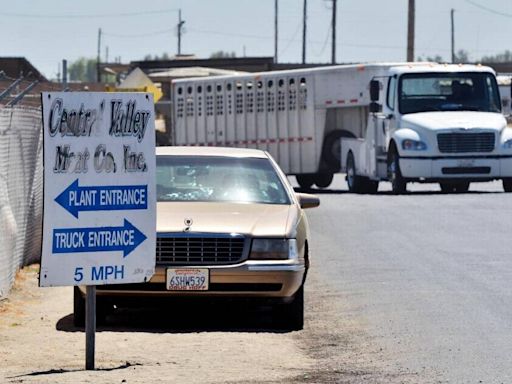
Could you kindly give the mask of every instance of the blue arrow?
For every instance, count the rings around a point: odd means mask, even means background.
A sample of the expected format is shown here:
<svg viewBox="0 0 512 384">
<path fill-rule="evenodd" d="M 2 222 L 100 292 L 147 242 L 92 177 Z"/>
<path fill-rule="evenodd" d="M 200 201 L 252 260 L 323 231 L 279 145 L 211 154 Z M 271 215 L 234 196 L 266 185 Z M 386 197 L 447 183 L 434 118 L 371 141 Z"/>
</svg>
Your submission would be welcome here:
<svg viewBox="0 0 512 384">
<path fill-rule="evenodd" d="M 52 253 L 73 253 L 96 252 L 123 251 L 123 257 L 125 257 L 141 244 L 147 237 L 127 220 L 124 218 L 124 225 L 120 227 L 101 227 L 79 228 L 65 228 L 53 230 L 53 240 Z"/>
<path fill-rule="evenodd" d="M 129 210 L 134 210 L 147 209 L 147 185 L 102 186 L 80 186 L 77 179 L 59 195 L 54 200 L 77 219 L 80 211 Z"/>
</svg>

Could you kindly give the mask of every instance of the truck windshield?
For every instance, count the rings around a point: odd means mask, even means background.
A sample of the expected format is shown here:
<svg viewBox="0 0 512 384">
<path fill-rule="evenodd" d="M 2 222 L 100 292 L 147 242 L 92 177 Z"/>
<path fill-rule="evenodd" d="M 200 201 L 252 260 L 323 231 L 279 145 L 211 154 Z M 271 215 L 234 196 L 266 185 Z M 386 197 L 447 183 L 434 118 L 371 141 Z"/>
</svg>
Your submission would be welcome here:
<svg viewBox="0 0 512 384">
<path fill-rule="evenodd" d="M 399 109 L 401 114 L 405 114 L 430 111 L 470 111 L 501 112 L 501 105 L 496 80 L 494 75 L 490 73 L 474 72 L 459 73 L 418 73 L 402 75 L 399 82 Z"/>
</svg>

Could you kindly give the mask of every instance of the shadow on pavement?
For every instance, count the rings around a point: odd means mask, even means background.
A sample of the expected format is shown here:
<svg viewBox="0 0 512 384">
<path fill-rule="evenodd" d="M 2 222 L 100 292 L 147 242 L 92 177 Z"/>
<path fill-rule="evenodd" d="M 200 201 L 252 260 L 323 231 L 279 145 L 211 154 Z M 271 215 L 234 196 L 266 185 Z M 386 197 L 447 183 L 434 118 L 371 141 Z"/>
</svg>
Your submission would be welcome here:
<svg viewBox="0 0 512 384">
<path fill-rule="evenodd" d="M 334 189 L 324 188 L 326 189 L 308 188 L 304 188 L 296 187 L 295 186 L 294 191 L 298 193 L 306 193 L 319 195 L 324 194 L 349 194 L 348 190 Z"/>
<path fill-rule="evenodd" d="M 20 375 L 8 377 L 10 379 L 20 378 L 34 376 L 41 376 L 46 375 L 59 374 L 77 372 L 85 371 L 85 369 L 51 369 L 49 370 L 32 372 Z M 131 363 L 127 362 L 117 367 L 107 368 L 95 368 L 95 371 L 112 371 L 124 369 L 134 366 L 138 366 L 143 365 L 138 363 Z"/>
<path fill-rule="evenodd" d="M 167 307 L 114 308 L 108 314 L 104 320 L 97 324 L 97 332 L 107 331 L 118 332 L 180 333 L 215 332 L 261 332 L 286 333 L 292 331 L 274 324 L 270 308 L 249 306 L 239 304 L 209 305 L 204 306 L 185 304 L 180 304 Z M 74 314 L 69 314 L 58 321 L 55 328 L 59 331 L 68 332 L 84 332 L 84 328 L 74 326 Z"/>
<path fill-rule="evenodd" d="M 408 196 L 412 196 L 443 195 L 469 195 L 492 194 L 502 194 L 505 192 L 499 191 L 471 191 L 456 193 L 458 192 L 446 193 L 439 190 L 418 190 L 414 191 L 408 191 L 402 195 Z M 332 189 L 316 189 L 312 188 L 308 189 L 300 188 L 294 188 L 295 192 L 302 193 L 307 193 L 317 195 L 335 195 L 352 194 L 348 190 Z M 361 194 L 359 195 L 388 196 L 398 196 L 389 191 L 378 191 L 377 193 L 371 194 Z"/>
</svg>

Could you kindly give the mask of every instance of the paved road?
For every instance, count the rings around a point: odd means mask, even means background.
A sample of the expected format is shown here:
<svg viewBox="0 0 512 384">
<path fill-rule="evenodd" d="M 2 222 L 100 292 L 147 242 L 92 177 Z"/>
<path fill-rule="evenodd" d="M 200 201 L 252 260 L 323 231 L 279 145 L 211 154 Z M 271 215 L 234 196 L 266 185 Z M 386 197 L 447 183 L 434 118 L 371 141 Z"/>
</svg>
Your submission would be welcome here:
<svg viewBox="0 0 512 384">
<path fill-rule="evenodd" d="M 339 318 L 357 318 L 374 345 L 384 351 L 389 366 L 418 375 L 418 382 L 493 383 L 512 383 L 512 194 L 502 193 L 501 182 L 472 184 L 469 194 L 442 195 L 437 184 L 410 184 L 410 195 L 394 196 L 388 193 L 389 187 L 385 182 L 379 195 L 355 195 L 346 193 L 345 181 L 339 176 L 330 190 L 321 192 L 321 208 L 308 212 L 312 228 L 314 280 L 323 282 L 323 288 L 336 293 L 335 305 Z"/>
</svg>

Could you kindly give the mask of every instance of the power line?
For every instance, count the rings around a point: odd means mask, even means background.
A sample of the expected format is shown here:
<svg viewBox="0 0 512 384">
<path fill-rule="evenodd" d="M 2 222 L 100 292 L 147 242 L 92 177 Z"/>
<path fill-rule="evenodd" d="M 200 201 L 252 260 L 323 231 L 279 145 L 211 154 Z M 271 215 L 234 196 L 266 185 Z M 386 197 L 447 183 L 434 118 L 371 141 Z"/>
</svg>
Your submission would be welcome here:
<svg viewBox="0 0 512 384">
<path fill-rule="evenodd" d="M 117 38 L 133 38 L 146 37 L 164 34 L 170 33 L 175 31 L 175 28 L 170 28 L 172 29 L 168 29 L 151 32 L 139 34 L 126 34 L 106 33 L 102 33 L 106 36 L 114 37 Z"/>
<path fill-rule="evenodd" d="M 28 14 L 18 13 L 4 12 L 0 12 L 0 16 L 23 18 L 52 19 L 65 19 L 92 18 L 126 17 L 146 15 L 152 15 L 166 13 L 171 13 L 178 12 L 178 9 L 162 9 L 164 10 L 144 11 L 135 12 L 113 13 L 89 14 Z"/>
<path fill-rule="evenodd" d="M 464 0 L 468 3 L 476 7 L 484 10 L 491 13 L 502 16 L 512 18 L 512 14 L 510 14 L 498 11 L 494 9 L 487 7 L 476 2 L 471 0 Z"/>
<path fill-rule="evenodd" d="M 316 54 L 316 56 L 321 56 L 324 52 L 327 46 L 329 39 L 332 26 L 332 20 L 330 25 L 329 23 L 329 25 L 327 31 L 326 37 L 325 37 L 323 45 L 319 53 Z"/>
</svg>

